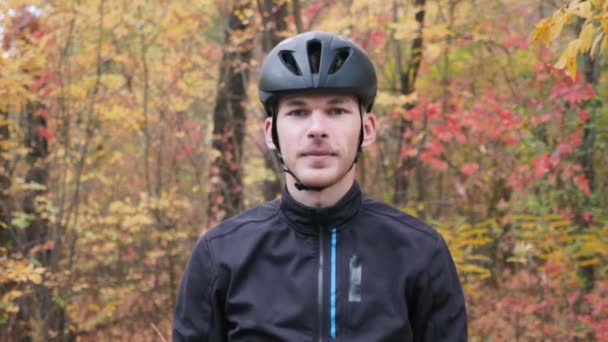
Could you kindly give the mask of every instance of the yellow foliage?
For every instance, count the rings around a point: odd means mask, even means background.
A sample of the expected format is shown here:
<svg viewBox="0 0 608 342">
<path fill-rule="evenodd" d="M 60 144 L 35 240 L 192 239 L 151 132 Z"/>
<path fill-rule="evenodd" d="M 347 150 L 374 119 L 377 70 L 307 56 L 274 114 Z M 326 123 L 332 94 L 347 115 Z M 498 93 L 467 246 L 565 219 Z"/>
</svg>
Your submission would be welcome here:
<svg viewBox="0 0 608 342">
<path fill-rule="evenodd" d="M 183 111 L 188 109 L 191 105 L 195 97 L 201 95 L 201 89 L 207 89 L 208 85 L 208 76 L 204 75 L 203 69 L 197 68 L 193 68 L 193 70 L 185 73 L 178 83 L 178 87 L 182 92 L 191 97 L 183 100 L 184 104 L 181 108 L 177 108 L 171 103 L 172 108 L 176 111 Z"/>
<path fill-rule="evenodd" d="M 497 224 L 494 220 L 490 219 L 474 225 L 464 222 L 447 224 L 441 223 L 435 223 L 435 227 L 442 235 L 448 245 L 455 263 L 459 272 L 464 275 L 463 279 L 466 279 L 463 285 L 465 290 L 470 289 L 473 284 L 491 276 L 489 261 L 487 257 L 478 253 L 476 248 L 484 246 L 493 241 L 491 237 L 493 230 L 497 228 Z"/>
<path fill-rule="evenodd" d="M 574 80 L 577 72 L 576 60 L 578 55 L 589 53 L 592 60 L 598 51 L 597 48 L 602 43 L 598 53 L 602 53 L 608 44 L 608 15 L 606 12 L 608 5 L 608 1 L 593 1 L 573 0 L 567 5 L 558 10 L 550 17 L 542 19 L 537 23 L 532 35 L 533 42 L 537 43 L 541 41 L 547 44 L 559 37 L 564 26 L 571 24 L 573 18 L 580 18 L 584 20 L 579 36 L 568 44 L 567 48 L 562 53 L 555 66 L 558 68 L 566 68 Z"/>
<path fill-rule="evenodd" d="M 596 257 L 593 257 L 593 258 L 581 261 L 578 264 L 579 267 L 584 267 L 588 266 L 597 265 L 601 263 L 601 262 L 600 258 Z"/>
<path fill-rule="evenodd" d="M 392 23 L 387 24 L 393 31 L 393 39 L 400 41 L 404 41 L 412 39 L 417 35 L 418 25 L 413 21 L 404 21 L 406 22 Z M 436 38 L 436 34 L 434 37 L 432 32 L 427 33 L 425 29 L 424 34 L 429 39 Z"/>
<path fill-rule="evenodd" d="M 431 42 L 437 40 L 444 41 L 446 37 L 450 36 L 452 34 L 449 29 L 447 23 L 440 23 L 442 24 L 433 25 L 428 27 L 423 30 L 423 40 Z"/>
<path fill-rule="evenodd" d="M 100 82 L 105 86 L 107 90 L 117 90 L 121 89 L 124 85 L 125 83 L 125 79 L 123 75 L 119 74 L 105 74 L 101 76 Z"/>
<path fill-rule="evenodd" d="M 404 95 L 400 94 L 396 95 L 392 93 L 383 91 L 379 91 L 375 102 L 377 105 L 388 108 L 401 108 L 407 105 L 415 104 L 419 100 L 416 92 L 408 95 Z"/>
<path fill-rule="evenodd" d="M 98 109 L 101 120 L 115 127 L 120 127 L 125 129 L 125 133 L 132 133 L 140 130 L 144 119 L 143 114 L 141 110 L 137 110 L 129 106 L 125 106 L 118 104 L 108 106 Z"/>
<path fill-rule="evenodd" d="M 23 283 L 26 282 L 31 282 L 35 284 L 40 284 L 42 281 L 42 275 L 45 271 L 45 268 L 36 266 L 25 260 L 14 259 L 10 259 L 3 255 L 0 259 L 0 284 L 5 284 L 11 282 Z"/>
<path fill-rule="evenodd" d="M 459 270 L 463 273 L 468 275 L 469 278 L 472 275 L 479 279 L 485 279 L 490 278 L 491 274 L 488 268 L 481 267 L 474 264 L 465 263 L 460 266 Z"/>
<path fill-rule="evenodd" d="M 77 81 L 76 81 L 67 88 L 67 94 L 74 100 L 79 101 L 83 99 L 86 99 L 89 93 L 94 87 L 96 83 L 96 77 L 93 76 L 89 77 L 85 77 Z"/>
<path fill-rule="evenodd" d="M 5 303 L 10 302 L 16 299 L 17 299 L 23 295 L 23 292 L 18 290 L 10 290 L 10 291 L 4 294 L 2 298 L 2 303 Z"/>
<path fill-rule="evenodd" d="M 519 241 L 514 250 L 514 256 L 510 261 L 514 262 L 527 263 L 534 260 L 530 257 L 536 257 L 542 260 L 551 260 L 574 264 L 581 267 L 601 264 L 608 261 L 608 252 L 605 247 L 608 243 L 608 230 L 599 228 L 588 228 L 582 229 L 576 226 L 570 220 L 565 220 L 558 215 L 535 216 L 531 215 L 513 215 L 507 219 L 513 225 Z"/>
<path fill-rule="evenodd" d="M 247 186 L 251 186 L 263 181 L 268 180 L 273 180 L 277 178 L 274 172 L 266 167 L 263 158 L 250 158 L 247 163 L 247 165 L 244 169 L 243 185 Z"/>
</svg>

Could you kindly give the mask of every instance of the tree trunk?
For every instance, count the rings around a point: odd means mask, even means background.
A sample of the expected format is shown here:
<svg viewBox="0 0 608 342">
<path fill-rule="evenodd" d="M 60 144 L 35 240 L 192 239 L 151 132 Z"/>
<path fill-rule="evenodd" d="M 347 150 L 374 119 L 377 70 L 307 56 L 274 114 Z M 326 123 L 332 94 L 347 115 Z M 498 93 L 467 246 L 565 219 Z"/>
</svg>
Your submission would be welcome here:
<svg viewBox="0 0 608 342">
<path fill-rule="evenodd" d="M 596 134 L 595 123 L 593 112 L 597 111 L 597 105 L 591 100 L 582 105 L 590 109 L 590 114 L 583 131 L 583 140 L 579 150 L 579 161 L 586 179 L 588 179 L 589 189 L 592 194 L 596 192 L 595 175 L 595 171 L 593 161 L 594 147 Z M 575 304 L 577 312 L 582 315 L 588 313 L 587 305 L 583 299 L 585 295 L 593 291 L 596 275 L 595 265 L 589 265 L 580 268 L 578 272 L 582 280 L 583 292 Z M 589 84 L 596 90 L 599 78 L 601 63 L 599 52 L 593 58 L 588 51 L 583 56 L 583 71 L 585 82 Z M 584 218 L 584 214 L 593 204 L 590 196 L 584 196 L 584 200 L 579 203 L 574 204 L 574 219 L 579 233 L 583 234 L 587 227 L 587 223 Z M 596 341 L 595 337 L 590 333 L 582 338 L 576 337 L 575 341 Z M 579 18 L 576 28 L 578 37 L 581 31 L 583 20 Z"/>
<path fill-rule="evenodd" d="M 242 145 L 245 133 L 245 124 L 246 118 L 244 105 L 248 75 L 249 62 L 252 56 L 253 46 L 253 33 L 249 29 L 252 21 L 249 17 L 252 7 L 251 1 L 245 0 L 237 0 L 234 4 L 229 18 L 228 29 L 225 33 L 225 40 L 223 56 L 220 68 L 219 82 L 213 118 L 214 123 L 212 144 L 215 154 L 212 158 L 210 173 L 210 186 L 208 214 L 210 224 L 214 225 L 242 210 L 243 202 L 242 179 Z"/>
<path fill-rule="evenodd" d="M 442 77 L 441 81 L 442 91 L 442 112 L 446 113 L 448 108 L 450 97 L 450 58 L 450 52 L 452 41 L 452 36 L 447 34 L 443 56 Z M 424 170 L 424 166 L 419 161 L 415 170 L 419 180 L 418 188 L 419 194 L 419 199 L 424 200 L 425 193 L 424 188 L 425 181 L 423 175 L 427 173 Z M 443 193 L 443 179 L 444 175 L 442 172 L 439 176 L 439 185 L 437 197 L 438 199 L 438 204 L 434 212 L 436 217 L 440 217 L 442 213 Z M 452 0 L 448 1 L 448 23 L 447 28 L 449 32 L 452 32 L 454 24 L 454 18 L 456 2 Z"/>
<path fill-rule="evenodd" d="M 262 48 L 264 53 L 268 53 L 274 46 L 285 38 L 280 34 L 287 30 L 287 3 L 282 1 L 270 0 L 263 0 L 262 3 L 258 0 L 259 11 L 261 12 L 264 27 L 262 43 Z"/>
<path fill-rule="evenodd" d="M 27 102 L 20 113 L 24 139 L 21 146 L 27 148 L 28 152 L 25 159 L 27 169 L 24 180 L 28 186 L 14 199 L 6 191 L 11 184 L 12 172 L 10 164 L 0 156 L 0 220 L 4 223 L 11 222 L 11 211 L 18 210 L 18 198 L 22 198 L 20 210 L 29 217 L 27 224 L 23 229 L 16 229 L 8 224 L 8 229 L 0 228 L 10 234 L 8 242 L 5 236 L 0 236 L 2 247 L 7 247 L 3 253 L 18 259 L 35 259 L 37 263 L 51 273 L 55 271 L 56 262 L 61 249 L 56 238 L 63 232 L 55 229 L 48 219 L 39 214 L 41 207 L 38 200 L 48 192 L 49 166 L 47 159 L 49 155 L 47 121 L 44 112 L 47 108 L 40 102 Z M 65 309 L 54 300 L 54 289 L 43 283 L 41 284 L 32 284 L 32 290 L 27 289 L 19 301 L 19 311 L 10 324 L 5 339 L 10 340 L 71 341 L 73 337 L 66 329 L 68 317 Z M 24 44 L 24 49 L 33 42 L 28 35 L 38 32 L 39 24 L 36 16 L 24 6 L 17 15 L 19 25 L 7 29 L 13 33 L 6 36 L 13 42 L 20 42 Z M 10 138 L 10 130 L 8 126 L 8 103 L 1 103 L 0 116 L 3 120 L 0 124 L 0 139 L 6 141 Z M 40 69 L 22 69 L 23 73 L 31 75 L 34 81 L 41 81 Z M 40 86 L 45 88 L 48 83 Z"/>
<path fill-rule="evenodd" d="M 589 188 L 592 194 L 596 191 L 595 172 L 593 161 L 594 148 L 596 135 L 596 130 L 595 128 L 597 124 L 594 119 L 594 115 L 590 115 L 585 125 L 583 132 L 583 140 L 580 149 L 580 157 L 579 161 L 586 179 L 588 180 Z M 584 59 L 584 73 L 585 81 L 596 89 L 598 83 L 601 63 L 599 54 L 592 59 L 589 53 L 585 53 L 583 57 Z M 593 265 L 589 265 L 581 268 L 581 274 L 585 293 L 589 293 L 593 289 L 595 278 L 595 270 Z M 589 196 L 585 196 L 584 201 L 579 205 L 575 216 L 577 224 L 581 231 L 585 229 L 586 225 L 584 218 L 584 212 L 593 205 Z M 583 105 L 593 111 L 597 111 L 597 108 L 590 108 L 594 106 L 593 102 L 589 102 Z"/>
<path fill-rule="evenodd" d="M 416 38 L 412 42 L 410 59 L 407 67 L 404 72 L 401 67 L 402 63 L 400 46 L 397 46 L 397 63 L 399 67 L 401 94 L 408 96 L 415 92 L 415 83 L 422 58 L 423 46 L 423 33 L 425 10 L 425 0 L 415 0 L 414 3 L 416 11 L 415 15 L 415 19 L 418 25 L 418 30 Z M 393 205 L 400 206 L 406 204 L 408 197 L 408 192 L 410 187 L 409 180 L 409 173 L 417 164 L 417 158 L 404 156 L 399 156 L 395 176 L 393 200 Z M 405 131 L 413 129 L 413 122 L 404 118 L 400 118 L 398 134 L 397 136 L 401 142 L 400 146 L 408 145 L 412 143 L 411 138 L 403 139 Z M 415 105 L 412 101 L 405 106 L 406 111 L 411 110 Z M 396 21 L 396 1 L 394 4 L 395 8 L 394 12 Z M 402 151 L 400 147 L 398 151 Z"/>
<path fill-rule="evenodd" d="M 43 267 L 53 271 L 55 266 L 53 262 L 59 259 L 57 254 L 62 249 L 56 242 L 55 235 L 62 233 L 53 230 L 52 226 L 48 220 L 40 217 L 37 206 L 37 198 L 44 195 L 47 191 L 49 175 L 49 166 L 46 160 L 49 154 L 48 140 L 42 133 L 47 127 L 46 119 L 38 113 L 45 108 L 39 104 L 28 104 L 25 109 L 25 137 L 24 146 L 30 150 L 26 157 L 28 169 L 25 179 L 26 183 L 35 183 L 41 185 L 41 189 L 32 189 L 25 192 L 22 206 L 25 213 L 36 217 L 25 230 L 21 244 L 24 254 L 37 259 Z M 31 325 L 31 333 L 35 340 L 39 338 L 46 341 L 70 341 L 74 338 L 66 331 L 68 318 L 64 308 L 53 300 L 53 290 L 45 285 L 35 285 L 32 295 L 26 298 L 22 312 L 30 312 L 29 318 Z M 39 246 L 48 246 L 43 249 Z M 54 242 L 54 245 L 47 245 Z"/>
<path fill-rule="evenodd" d="M 10 235 L 8 229 L 6 229 L 10 223 L 12 208 L 12 202 L 7 192 L 11 186 L 10 169 L 10 163 L 3 158 L 4 153 L 8 152 L 4 144 L 0 144 L 0 246 L 7 246 L 10 239 Z M 8 119 L 8 113 L 1 108 L 0 109 L 0 142 L 8 142 L 10 138 L 10 133 Z"/>
<path fill-rule="evenodd" d="M 18 248 L 18 242 L 11 230 L 10 226 L 12 213 L 14 208 L 14 201 L 8 192 L 12 184 L 11 177 L 10 162 L 3 157 L 8 151 L 4 143 L 9 142 L 10 136 L 10 132 L 8 118 L 8 111 L 0 108 L 0 255 L 4 257 L 9 252 L 9 256 L 12 250 Z M 6 325 L 0 323 L 0 334 L 6 334 L 8 339 L 15 335 L 25 335 L 19 331 L 24 322 L 22 320 L 16 323 L 11 322 Z M 0 298 L 13 289 L 15 284 L 11 282 L 9 283 L 5 282 L 0 284 Z M 10 247 L 17 241 L 17 246 Z M 7 104 L 0 103 L 0 107 Z"/>
<path fill-rule="evenodd" d="M 292 0 L 293 10 L 294 19 L 296 27 L 297 33 L 303 33 L 304 28 L 303 27 L 302 19 L 301 14 L 301 8 L 299 0 Z"/>
<path fill-rule="evenodd" d="M 287 30 L 287 5 L 284 1 L 277 5 L 274 0 L 263 0 L 263 4 L 258 3 L 264 24 L 263 41 L 262 47 L 265 55 L 283 39 L 281 32 Z M 266 149 L 264 153 L 264 159 L 266 168 L 273 171 L 276 176 L 275 180 L 265 180 L 263 184 L 263 192 L 265 200 L 270 200 L 275 199 L 282 189 L 282 181 L 281 175 L 282 169 L 277 157 L 273 151 Z"/>
</svg>

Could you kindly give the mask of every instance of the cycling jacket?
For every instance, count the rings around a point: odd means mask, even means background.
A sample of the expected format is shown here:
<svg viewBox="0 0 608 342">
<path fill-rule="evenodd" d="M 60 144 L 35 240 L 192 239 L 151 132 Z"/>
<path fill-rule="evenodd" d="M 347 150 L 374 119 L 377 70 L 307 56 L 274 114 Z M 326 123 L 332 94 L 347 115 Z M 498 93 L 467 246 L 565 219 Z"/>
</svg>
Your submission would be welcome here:
<svg viewBox="0 0 608 342">
<path fill-rule="evenodd" d="M 182 279 L 173 325 L 173 341 L 261 341 L 265 342 L 346 341 L 358 342 L 403 341 L 465 341 L 467 332 L 465 303 L 457 274 L 449 250 L 440 234 L 419 220 L 382 203 L 362 196 L 357 182 L 335 206 L 324 208 L 311 208 L 298 203 L 285 190 L 281 200 L 272 201 L 227 220 L 205 234 L 196 243 Z"/>
</svg>

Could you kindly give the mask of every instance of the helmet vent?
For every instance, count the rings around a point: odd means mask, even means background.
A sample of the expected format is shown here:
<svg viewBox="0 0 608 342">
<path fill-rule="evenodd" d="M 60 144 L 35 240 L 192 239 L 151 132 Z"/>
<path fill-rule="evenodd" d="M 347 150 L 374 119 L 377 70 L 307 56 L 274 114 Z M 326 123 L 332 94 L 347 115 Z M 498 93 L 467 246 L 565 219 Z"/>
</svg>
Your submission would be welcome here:
<svg viewBox="0 0 608 342">
<path fill-rule="evenodd" d="M 350 48 L 340 48 L 336 54 L 333 60 L 328 73 L 333 74 L 337 72 L 343 65 L 346 60 L 349 56 L 351 52 Z"/>
<path fill-rule="evenodd" d="M 288 69 L 294 74 L 299 76 L 303 75 L 302 74 L 293 55 L 293 51 L 282 51 L 278 54 L 281 60 L 286 67 Z"/>
<path fill-rule="evenodd" d="M 319 73 L 321 54 L 321 48 L 322 50 L 321 42 L 317 40 L 310 40 L 307 45 L 307 53 L 309 61 L 310 68 L 312 74 L 317 74 Z"/>
</svg>

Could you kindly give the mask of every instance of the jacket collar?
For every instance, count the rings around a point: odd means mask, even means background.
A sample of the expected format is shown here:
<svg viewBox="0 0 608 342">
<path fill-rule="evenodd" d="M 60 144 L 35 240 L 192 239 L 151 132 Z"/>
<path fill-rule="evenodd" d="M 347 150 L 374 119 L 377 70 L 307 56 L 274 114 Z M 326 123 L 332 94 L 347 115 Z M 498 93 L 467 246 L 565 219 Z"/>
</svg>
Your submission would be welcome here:
<svg viewBox="0 0 608 342">
<path fill-rule="evenodd" d="M 283 191 L 280 209 L 289 222 L 299 231 L 309 234 L 315 234 L 322 230 L 328 232 L 333 228 L 338 228 L 355 216 L 361 206 L 362 200 L 362 194 L 358 184 L 355 180 L 350 189 L 335 205 L 324 208 L 315 208 L 304 205 L 294 199 L 288 192 L 286 188 Z"/>
</svg>

